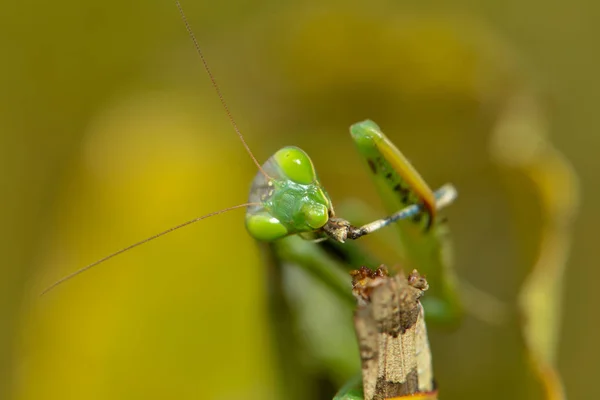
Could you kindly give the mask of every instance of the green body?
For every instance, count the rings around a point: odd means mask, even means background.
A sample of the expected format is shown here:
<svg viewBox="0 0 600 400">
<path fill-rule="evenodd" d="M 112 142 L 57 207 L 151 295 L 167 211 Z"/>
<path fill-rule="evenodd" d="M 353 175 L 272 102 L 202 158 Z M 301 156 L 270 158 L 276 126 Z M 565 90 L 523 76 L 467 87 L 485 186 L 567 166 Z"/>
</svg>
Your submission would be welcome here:
<svg viewBox="0 0 600 400">
<path fill-rule="evenodd" d="M 327 237 L 325 226 L 336 217 L 330 198 L 319 182 L 314 166 L 306 153 L 297 147 L 284 147 L 268 160 L 253 181 L 249 202 L 256 204 L 248 207 L 245 223 L 250 234 L 259 241 L 270 242 L 268 260 L 276 272 L 294 264 L 315 281 L 325 285 L 330 293 L 337 295 L 341 307 L 349 311 L 354 308 L 355 301 L 351 295 L 349 271 L 364 265 L 374 268 L 380 265 L 379 260 L 366 252 L 358 243 L 337 241 L 332 237 L 321 243 L 295 238 L 309 233 L 314 238 Z M 446 225 L 437 219 L 436 196 L 411 164 L 384 134 L 374 122 L 368 120 L 353 125 L 350 130 L 352 137 L 369 168 L 389 214 L 418 205 L 417 211 L 394 223 L 400 236 L 397 245 L 399 263 L 406 272 L 415 268 L 427 278 L 430 288 L 423 300 L 428 322 L 450 323 L 456 321 L 462 312 L 454 286 L 455 280 L 450 264 Z M 270 290 L 272 307 L 279 314 L 273 322 L 286 387 L 297 387 L 296 398 L 310 398 L 314 395 L 309 386 L 312 367 L 300 373 L 303 367 L 291 362 L 305 355 L 296 350 L 303 347 L 302 341 L 291 331 L 302 330 L 308 320 L 314 323 L 315 311 L 304 314 L 293 310 L 290 303 L 309 304 L 314 298 L 309 288 L 300 300 L 282 299 L 286 292 L 280 288 L 300 285 L 299 281 L 285 282 L 285 273 L 271 273 L 271 286 L 280 290 Z M 348 391 L 339 393 L 337 400 L 362 399 L 360 390 L 350 390 L 347 385 Z M 291 328 L 280 323 L 282 312 L 295 316 L 288 322 L 296 326 Z M 324 363 L 330 362 L 330 355 L 312 354 Z M 346 352 L 353 361 L 359 358 L 352 352 Z M 328 328 L 329 335 L 336 335 L 334 328 Z M 302 379 L 304 384 L 292 381 Z"/>
<path fill-rule="evenodd" d="M 423 211 L 395 223 L 399 234 L 398 257 L 404 270 L 417 269 L 426 276 L 432 289 L 423 300 L 428 320 L 449 323 L 457 320 L 461 313 L 460 303 L 455 290 L 456 279 L 451 266 L 447 236 L 447 227 L 436 219 L 436 200 L 433 192 L 417 171 L 374 122 L 367 120 L 351 126 L 350 131 L 358 150 L 366 161 L 388 212 L 392 213 L 415 204 L 421 204 Z M 303 150 L 291 146 L 280 149 L 263 166 L 263 170 L 258 172 L 253 182 L 248 202 L 258 204 L 249 207 L 246 216 L 246 226 L 252 236 L 261 241 L 271 241 L 295 234 L 319 232 L 329 220 L 335 216 L 330 198 L 319 182 L 313 163 Z"/>
</svg>

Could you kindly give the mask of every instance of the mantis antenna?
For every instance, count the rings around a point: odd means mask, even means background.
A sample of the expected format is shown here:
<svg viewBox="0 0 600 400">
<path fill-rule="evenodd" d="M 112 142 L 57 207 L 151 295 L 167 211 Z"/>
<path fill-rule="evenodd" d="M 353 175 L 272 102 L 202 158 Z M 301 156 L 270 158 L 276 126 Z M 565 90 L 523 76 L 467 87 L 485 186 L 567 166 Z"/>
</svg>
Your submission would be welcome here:
<svg viewBox="0 0 600 400">
<path fill-rule="evenodd" d="M 116 256 L 174 231 L 202 220 L 217 215 L 236 209 L 251 206 L 261 206 L 257 203 L 250 202 L 233 206 L 198 217 L 175 226 L 130 245 L 106 256 L 60 279 L 45 289 L 40 295 L 44 295 L 59 285 L 92 268 Z M 228 106 L 204 55 L 179 1 L 175 0 L 175 3 L 188 34 L 191 39 L 204 67 L 229 120 L 245 149 L 248 154 L 260 172 L 268 180 L 272 179 L 264 170 L 252 152 L 231 113 Z"/>
<path fill-rule="evenodd" d="M 123 248 L 104 257 L 86 266 L 81 268 L 70 274 L 63 277 L 45 289 L 40 295 L 43 295 L 50 291 L 59 285 L 92 268 L 120 254 L 165 235 L 174 231 L 192 224 L 207 218 L 240 208 L 249 206 L 260 205 L 256 203 L 244 203 L 216 211 L 204 215 L 187 221 L 156 234 Z"/>
<path fill-rule="evenodd" d="M 246 142 L 231 113 L 218 84 L 211 71 L 193 31 L 184 12 L 179 0 L 175 0 L 175 3 L 189 36 L 194 44 L 197 54 L 198 54 L 212 84 L 231 124 L 247 152 L 260 172 L 268 179 L 270 179 L 269 175 L 264 170 L 253 154 L 250 148 Z"/>
</svg>

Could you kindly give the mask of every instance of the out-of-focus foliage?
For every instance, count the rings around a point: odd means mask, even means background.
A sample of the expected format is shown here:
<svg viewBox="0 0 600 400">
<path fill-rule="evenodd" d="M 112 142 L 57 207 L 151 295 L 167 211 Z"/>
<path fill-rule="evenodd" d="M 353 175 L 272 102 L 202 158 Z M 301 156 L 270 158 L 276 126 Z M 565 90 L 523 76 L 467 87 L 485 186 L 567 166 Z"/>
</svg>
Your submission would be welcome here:
<svg viewBox="0 0 600 400">
<path fill-rule="evenodd" d="M 572 227 L 579 205 L 579 181 L 569 161 L 552 145 L 547 136 L 548 123 L 533 92 L 517 92 L 506 103 L 505 110 L 500 115 L 491 139 L 491 155 L 503 166 L 528 178 L 538 195 L 541 215 L 541 227 L 537 258 L 519 293 L 520 318 L 523 329 L 524 347 L 533 369 L 544 389 L 544 398 L 551 400 L 561 400 L 566 398 L 564 386 L 556 366 L 557 352 L 561 342 L 560 338 L 563 301 L 563 286 L 572 240 Z M 507 185 L 518 193 L 518 186 L 507 179 Z"/>
<path fill-rule="evenodd" d="M 157 2 L 75 1 L 53 2 L 14 2 L 4 5 L 0 25 L 3 55 L 0 67 L 0 180 L 3 190 L 0 292 L 0 399 L 276 398 L 277 373 L 274 369 L 264 306 L 266 284 L 256 249 L 244 230 L 242 212 L 233 212 L 198 224 L 115 259 L 39 298 L 37 294 L 56 278 L 132 242 L 194 216 L 245 201 L 254 170 L 222 112 L 171 1 Z M 544 217 L 537 193 L 526 176 L 497 168 L 489 152 L 490 137 L 507 97 L 524 83 L 543 88 L 550 139 L 570 159 L 581 178 L 584 195 L 567 274 L 557 364 L 570 398 L 598 398 L 600 391 L 594 386 L 595 362 L 600 356 L 594 307 L 599 302 L 598 269 L 594 268 L 598 195 L 599 146 L 597 53 L 592 50 L 599 34 L 597 5 L 589 0 L 566 3 L 529 2 L 455 2 L 453 7 L 419 2 L 406 3 L 290 2 L 193 2 L 183 4 L 233 112 L 258 158 L 263 160 L 284 144 L 296 144 L 309 152 L 335 202 L 356 195 L 375 205 L 380 204 L 346 131 L 350 124 L 368 117 L 377 121 L 434 187 L 451 180 L 460 190 L 460 201 L 449 211 L 459 273 L 473 284 L 510 303 L 516 301 L 520 286 L 537 259 Z M 457 332 L 431 332 L 436 374 L 443 398 L 533 399 L 540 389 L 531 385 L 518 324 L 491 326 L 469 317 Z"/>
</svg>

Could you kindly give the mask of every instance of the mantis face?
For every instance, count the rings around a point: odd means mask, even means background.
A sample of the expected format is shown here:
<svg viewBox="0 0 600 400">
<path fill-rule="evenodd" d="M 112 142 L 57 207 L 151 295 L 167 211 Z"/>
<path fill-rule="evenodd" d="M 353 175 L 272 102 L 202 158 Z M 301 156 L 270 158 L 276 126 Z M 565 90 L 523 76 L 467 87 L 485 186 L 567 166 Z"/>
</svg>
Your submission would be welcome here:
<svg viewBox="0 0 600 400">
<path fill-rule="evenodd" d="M 322 228 L 333 214 L 333 210 L 330 198 L 321 185 L 317 177 L 314 166 L 307 153 L 297 147 L 289 146 L 278 150 L 262 167 L 263 171 L 259 171 L 253 181 L 248 202 L 256 205 L 248 206 L 246 217 L 246 226 L 251 236 L 260 241 L 272 241 L 292 234 L 312 232 Z"/>
</svg>

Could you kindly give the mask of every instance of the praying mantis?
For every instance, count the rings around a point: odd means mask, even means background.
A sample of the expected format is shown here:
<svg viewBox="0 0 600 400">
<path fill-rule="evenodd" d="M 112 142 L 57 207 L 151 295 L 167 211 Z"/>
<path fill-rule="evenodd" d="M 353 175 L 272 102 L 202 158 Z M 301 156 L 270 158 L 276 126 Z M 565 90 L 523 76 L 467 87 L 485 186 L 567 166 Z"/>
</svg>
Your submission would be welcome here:
<svg viewBox="0 0 600 400">
<path fill-rule="evenodd" d="M 455 284 L 456 280 L 448 258 L 447 225 L 438 215 L 438 211 L 453 202 L 457 193 L 452 185 L 445 185 L 433 192 L 420 175 L 374 122 L 368 120 L 354 124 L 350 129 L 352 138 L 372 174 L 389 211 L 389 216 L 356 227 L 348 220 L 341 218 L 336 212 L 331 199 L 318 178 L 315 167 L 307 153 L 296 147 L 286 147 L 279 150 L 262 165 L 254 157 L 229 112 L 218 87 L 202 54 L 196 45 L 206 69 L 238 135 L 259 170 L 253 181 L 248 202 L 196 218 L 127 247 L 95 262 L 56 282 L 48 290 L 80 273 L 130 249 L 197 221 L 237 208 L 246 208 L 246 226 L 251 236 L 259 241 L 268 243 L 272 255 L 277 263 L 294 263 L 304 268 L 320 280 L 349 305 L 353 302 L 349 289 L 349 279 L 341 280 L 329 271 L 333 264 L 342 270 L 352 270 L 363 264 L 373 268 L 380 264 L 355 244 L 347 242 L 373 233 L 388 225 L 395 225 L 399 234 L 398 249 L 399 262 L 407 271 L 416 268 L 427 277 L 431 288 L 423 299 L 427 318 L 432 321 L 451 322 L 459 318 L 462 311 Z M 186 26 L 192 37 L 196 41 L 182 12 Z M 323 247 L 335 250 L 324 252 Z M 337 253 L 336 257 L 329 256 L 333 252 Z"/>
</svg>

